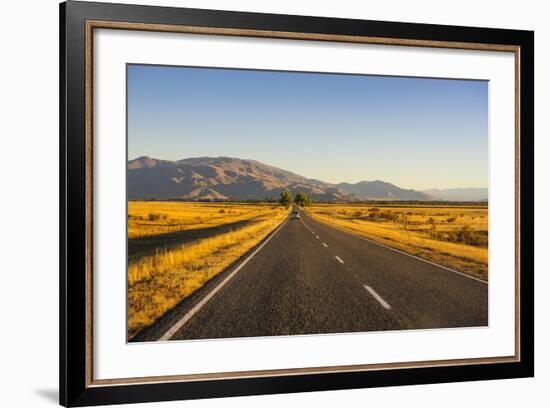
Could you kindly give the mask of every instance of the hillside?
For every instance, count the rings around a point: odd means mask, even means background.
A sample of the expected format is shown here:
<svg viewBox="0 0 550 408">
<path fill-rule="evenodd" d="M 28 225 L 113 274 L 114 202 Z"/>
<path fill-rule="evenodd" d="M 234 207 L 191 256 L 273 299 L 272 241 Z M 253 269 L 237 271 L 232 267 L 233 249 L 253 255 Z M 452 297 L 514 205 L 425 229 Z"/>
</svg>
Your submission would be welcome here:
<svg viewBox="0 0 550 408">
<path fill-rule="evenodd" d="M 175 199 L 188 200 L 254 200 L 277 199 L 282 191 L 289 190 L 293 195 L 302 190 L 315 201 L 345 201 L 349 202 L 365 200 L 407 200 L 427 201 L 434 200 L 457 201 L 478 201 L 487 199 L 487 189 L 458 189 L 418 191 L 411 189 L 405 189 L 381 180 L 333 184 L 301 176 L 292 172 L 253 160 L 225 157 L 204 157 L 188 158 L 176 161 L 161 160 L 145 156 L 128 161 L 128 199 L 163 200 Z"/>
<path fill-rule="evenodd" d="M 403 189 L 387 182 L 377 180 L 375 181 L 362 181 L 354 184 L 346 183 L 337 184 L 336 186 L 355 195 L 362 197 L 362 199 L 372 199 L 403 200 L 414 200 L 425 201 L 433 199 L 429 194 L 410 189 Z"/>
<path fill-rule="evenodd" d="M 147 157 L 141 157 L 128 162 L 128 199 L 173 199 L 196 200 L 249 200 L 278 198 L 282 191 L 288 190 L 294 193 L 302 191 L 308 194 L 313 200 L 332 201 L 349 201 L 359 199 L 352 194 L 331 184 L 305 178 L 294 173 L 252 160 L 224 157 L 211 157 L 189 158 L 177 161 L 158 160 Z"/>
</svg>

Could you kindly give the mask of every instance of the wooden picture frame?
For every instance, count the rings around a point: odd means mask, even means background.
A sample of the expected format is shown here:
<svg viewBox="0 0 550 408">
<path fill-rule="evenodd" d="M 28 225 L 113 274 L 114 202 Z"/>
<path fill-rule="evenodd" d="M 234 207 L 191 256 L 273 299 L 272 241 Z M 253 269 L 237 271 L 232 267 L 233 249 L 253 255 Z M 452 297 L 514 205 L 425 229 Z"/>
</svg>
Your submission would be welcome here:
<svg viewBox="0 0 550 408">
<path fill-rule="evenodd" d="M 69 1 L 60 5 L 60 301 L 60 403 L 65 406 L 78 406 L 312 391 L 526 377 L 534 376 L 534 56 L 534 32 L 525 31 L 281 15 Z M 297 368 L 292 369 L 97 380 L 93 376 L 92 280 L 93 238 L 92 178 L 93 156 L 93 83 L 92 79 L 93 31 L 101 28 L 144 31 L 308 40 L 341 43 L 356 43 L 514 52 L 516 60 L 516 130 L 516 258 L 516 299 L 516 350 L 513 356 L 363 365 Z"/>
</svg>

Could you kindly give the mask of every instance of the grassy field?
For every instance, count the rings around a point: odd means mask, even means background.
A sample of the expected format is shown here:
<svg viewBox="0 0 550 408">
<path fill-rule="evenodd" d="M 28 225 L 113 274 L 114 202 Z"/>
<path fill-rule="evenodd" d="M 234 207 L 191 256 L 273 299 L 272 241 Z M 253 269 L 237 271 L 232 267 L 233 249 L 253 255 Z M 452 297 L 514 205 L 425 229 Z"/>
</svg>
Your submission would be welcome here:
<svg viewBox="0 0 550 408">
<path fill-rule="evenodd" d="M 271 211 L 274 206 L 253 204 L 205 203 L 170 202 L 128 201 L 128 235 L 130 239 L 169 233 L 186 230 L 198 230 L 246 220 L 262 215 L 267 211 Z"/>
<path fill-rule="evenodd" d="M 482 279 L 487 280 L 488 266 L 488 211 L 486 206 L 434 206 L 412 205 L 408 206 L 374 205 L 318 205 L 309 206 L 307 211 L 314 219 L 365 237 L 375 241 Z"/>
<path fill-rule="evenodd" d="M 253 205 L 217 203 L 149 202 L 129 202 L 128 223 L 129 238 L 133 241 L 142 239 L 153 243 L 155 235 L 172 234 L 182 231 L 193 234 L 198 238 L 190 240 L 188 233 L 186 243 L 175 246 L 160 245 L 153 254 L 139 257 L 128 263 L 128 334 L 129 340 L 143 328 L 150 325 L 158 318 L 230 265 L 259 243 L 287 217 L 289 211 L 279 206 L 257 204 Z M 206 229 L 210 232 L 207 236 L 200 232 Z M 237 227 L 225 228 L 228 223 Z"/>
</svg>

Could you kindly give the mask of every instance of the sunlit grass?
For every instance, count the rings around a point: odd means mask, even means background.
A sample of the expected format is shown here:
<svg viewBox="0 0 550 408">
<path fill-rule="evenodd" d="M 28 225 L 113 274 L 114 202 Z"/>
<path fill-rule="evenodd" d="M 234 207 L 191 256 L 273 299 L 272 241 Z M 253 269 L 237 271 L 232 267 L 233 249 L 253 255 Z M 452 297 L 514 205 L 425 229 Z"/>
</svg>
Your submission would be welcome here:
<svg viewBox="0 0 550 408">
<path fill-rule="evenodd" d="M 156 255 L 142 257 L 128 266 L 128 334 L 130 339 L 140 330 L 151 324 L 160 316 L 183 300 L 258 244 L 288 216 L 288 210 L 278 207 L 269 210 L 261 209 L 262 215 L 246 226 L 205 239 L 198 240 L 170 251 L 159 251 Z M 183 204 L 187 210 L 193 207 Z M 253 206 L 249 206 L 249 212 L 253 212 Z"/>
<path fill-rule="evenodd" d="M 273 212 L 278 206 L 271 204 L 248 204 L 226 203 L 200 203 L 176 202 L 133 201 L 128 201 L 128 238 L 136 238 L 174 232 L 184 230 L 190 230 L 221 226 L 222 225 L 250 219 Z"/>
<path fill-rule="evenodd" d="M 437 263 L 487 280 L 488 262 L 488 212 L 486 207 L 379 206 L 373 205 L 314 205 L 308 208 L 307 212 L 316 219 L 327 224 L 335 226 L 392 247 Z"/>
</svg>

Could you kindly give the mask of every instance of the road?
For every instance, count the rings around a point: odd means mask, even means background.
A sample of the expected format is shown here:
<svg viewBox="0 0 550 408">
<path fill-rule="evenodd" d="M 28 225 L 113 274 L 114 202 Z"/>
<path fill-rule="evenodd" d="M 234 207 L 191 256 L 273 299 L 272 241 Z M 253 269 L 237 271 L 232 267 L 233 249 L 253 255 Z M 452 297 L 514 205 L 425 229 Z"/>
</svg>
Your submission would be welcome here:
<svg viewBox="0 0 550 408">
<path fill-rule="evenodd" d="M 288 220 L 268 238 L 256 252 L 208 284 L 196 295 L 181 304 L 136 340 L 204 339 L 241 337 L 415 329 L 486 326 L 488 322 L 488 284 L 318 222 L 301 211 L 301 218 Z"/>
</svg>

